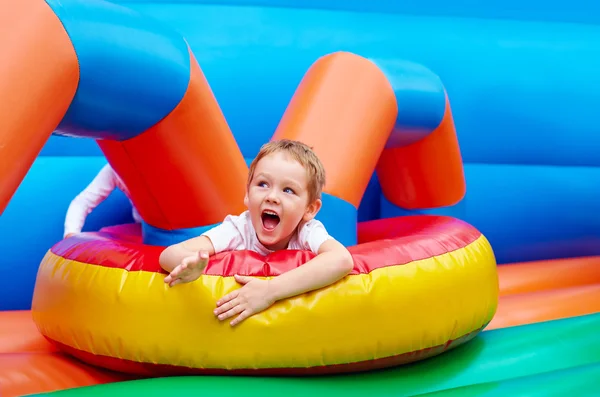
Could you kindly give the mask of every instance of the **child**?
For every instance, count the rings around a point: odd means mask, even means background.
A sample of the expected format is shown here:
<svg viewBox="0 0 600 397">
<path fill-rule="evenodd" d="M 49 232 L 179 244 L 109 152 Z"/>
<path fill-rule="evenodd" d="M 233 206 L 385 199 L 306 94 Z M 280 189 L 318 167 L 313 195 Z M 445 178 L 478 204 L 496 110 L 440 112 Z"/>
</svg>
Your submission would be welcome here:
<svg viewBox="0 0 600 397">
<path fill-rule="evenodd" d="M 170 273 L 164 280 L 170 286 L 193 281 L 200 277 L 207 265 L 209 256 L 223 251 L 240 250 L 252 250 L 264 255 L 277 250 L 289 249 L 310 250 L 318 255 L 305 264 L 268 281 L 244 276 L 235 275 L 236 281 L 244 286 L 218 300 L 214 313 L 220 320 L 239 315 L 229 323 L 233 326 L 254 314 L 261 312 L 277 301 L 327 286 L 345 277 L 353 268 L 353 260 L 348 250 L 328 234 L 322 223 L 314 219 L 321 207 L 321 191 L 325 183 L 325 171 L 320 161 L 311 148 L 297 141 L 280 140 L 265 144 L 250 166 L 246 194 L 244 202 L 248 210 L 237 216 L 228 215 L 220 225 L 192 239 L 167 247 L 161 254 L 159 260 L 162 268 Z"/>
<path fill-rule="evenodd" d="M 87 216 L 104 200 L 106 199 L 115 188 L 120 188 L 129 199 L 128 190 L 119 176 L 115 172 L 111 166 L 106 164 L 88 186 L 79 194 L 73 200 L 70 204 L 65 219 L 63 239 L 81 232 Z M 142 219 L 137 210 L 132 203 L 132 214 L 135 222 L 141 223 Z"/>
</svg>

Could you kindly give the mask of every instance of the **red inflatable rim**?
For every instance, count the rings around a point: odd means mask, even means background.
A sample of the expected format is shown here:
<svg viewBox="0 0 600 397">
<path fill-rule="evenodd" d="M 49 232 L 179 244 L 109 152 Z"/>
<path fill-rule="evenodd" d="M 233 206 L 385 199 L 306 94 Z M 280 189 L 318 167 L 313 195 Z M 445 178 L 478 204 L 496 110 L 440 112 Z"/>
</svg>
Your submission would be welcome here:
<svg viewBox="0 0 600 397">
<path fill-rule="evenodd" d="M 358 238 L 359 244 L 348 248 L 354 259 L 354 268 L 351 274 L 365 274 L 379 268 L 402 265 L 459 250 L 471 244 L 481 236 L 480 232 L 469 224 L 454 218 L 442 216 L 420 215 L 384 219 L 358 223 Z M 142 243 L 141 228 L 137 225 L 120 225 L 104 228 L 97 232 L 84 233 L 61 241 L 50 249 L 54 254 L 63 258 L 89 264 L 135 271 L 165 273 L 160 267 L 158 259 L 164 247 L 146 245 Z M 306 251 L 284 250 L 266 256 L 250 251 L 237 251 L 220 253 L 211 258 L 204 274 L 227 277 L 235 274 L 260 277 L 276 276 L 301 265 L 316 255 Z"/>
</svg>

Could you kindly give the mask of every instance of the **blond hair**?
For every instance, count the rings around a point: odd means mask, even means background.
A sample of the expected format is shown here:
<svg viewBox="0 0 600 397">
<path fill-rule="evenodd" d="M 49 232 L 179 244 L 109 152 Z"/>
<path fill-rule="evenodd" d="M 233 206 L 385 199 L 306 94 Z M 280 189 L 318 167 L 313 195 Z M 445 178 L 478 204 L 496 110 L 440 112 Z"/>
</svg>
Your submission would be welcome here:
<svg viewBox="0 0 600 397">
<path fill-rule="evenodd" d="M 257 163 L 263 158 L 271 154 L 279 152 L 283 152 L 289 155 L 301 164 L 307 172 L 308 178 L 308 183 L 309 203 L 321 198 L 321 193 L 324 186 L 326 177 L 325 170 L 320 160 L 311 147 L 301 142 L 287 139 L 282 139 L 269 142 L 262 146 L 259 152 L 250 165 L 247 183 L 249 187 L 253 177 Z"/>
</svg>

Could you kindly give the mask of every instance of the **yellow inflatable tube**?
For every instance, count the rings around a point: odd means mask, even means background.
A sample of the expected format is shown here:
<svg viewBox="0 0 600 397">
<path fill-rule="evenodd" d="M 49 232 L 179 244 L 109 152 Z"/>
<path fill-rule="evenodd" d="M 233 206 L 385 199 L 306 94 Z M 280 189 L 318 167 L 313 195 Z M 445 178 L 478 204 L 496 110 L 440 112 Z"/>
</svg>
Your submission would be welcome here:
<svg viewBox="0 0 600 397">
<path fill-rule="evenodd" d="M 50 248 L 39 269 L 32 307 L 34 319 L 42 333 L 62 349 L 87 362 L 114 370 L 150 376 L 202 373 L 307 374 L 359 371 L 407 363 L 441 353 L 472 338 L 490 322 L 497 308 L 498 286 L 495 258 L 487 239 L 471 226 L 453 218 L 430 216 L 414 216 L 368 222 L 359 226 L 359 245 L 350 248 L 356 264 L 353 273 L 330 287 L 279 302 L 235 327 L 216 319 L 213 310 L 218 299 L 238 287 L 233 274 L 272 278 L 309 260 L 314 254 L 302 251 L 281 251 L 266 257 L 247 251 L 223 253 L 212 258 L 203 276 L 195 282 L 169 289 L 163 281 L 164 275 L 157 262 L 161 247 L 143 245 L 139 236 L 119 233 L 118 227 L 67 239 Z"/>
</svg>

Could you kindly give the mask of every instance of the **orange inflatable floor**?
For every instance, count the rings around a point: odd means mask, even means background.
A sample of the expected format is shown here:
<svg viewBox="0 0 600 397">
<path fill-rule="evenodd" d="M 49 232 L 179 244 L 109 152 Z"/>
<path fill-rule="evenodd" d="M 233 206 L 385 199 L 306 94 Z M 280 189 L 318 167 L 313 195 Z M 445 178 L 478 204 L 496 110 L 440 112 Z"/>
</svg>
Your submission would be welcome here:
<svg viewBox="0 0 600 397">
<path fill-rule="evenodd" d="M 515 326 L 589 314 L 600 312 L 600 257 L 583 257 L 576 258 L 519 263 L 498 266 L 500 293 L 499 305 L 496 314 L 486 330 Z"/>
<path fill-rule="evenodd" d="M 497 314 L 485 330 L 490 330 L 600 312 L 600 257 L 590 257 L 514 264 L 499 266 L 500 298 Z M 135 378 L 95 368 L 60 353 L 40 335 L 33 322 L 29 311 L 0 312 L 0 397 L 10 397 L 126 380 Z"/>
</svg>

